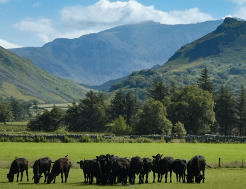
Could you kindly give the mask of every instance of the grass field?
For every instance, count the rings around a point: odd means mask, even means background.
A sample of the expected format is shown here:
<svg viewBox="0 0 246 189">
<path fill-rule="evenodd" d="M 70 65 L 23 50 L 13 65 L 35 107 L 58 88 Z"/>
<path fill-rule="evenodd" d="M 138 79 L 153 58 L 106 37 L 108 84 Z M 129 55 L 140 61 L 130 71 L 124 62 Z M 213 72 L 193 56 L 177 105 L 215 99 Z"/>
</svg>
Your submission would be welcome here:
<svg viewBox="0 0 246 189">
<path fill-rule="evenodd" d="M 108 187 L 115 188 L 121 186 L 97 186 L 95 185 L 89 186 L 82 183 L 83 179 L 83 175 L 76 162 L 82 159 L 87 158 L 85 159 L 93 158 L 97 155 L 110 153 L 116 155 L 126 157 L 132 157 L 138 155 L 142 157 L 146 156 L 150 157 L 159 153 L 165 156 L 169 155 L 178 158 L 189 159 L 198 154 L 203 155 L 206 159 L 209 165 L 217 166 L 219 157 L 221 157 L 222 163 L 232 164 L 243 161 L 241 160 L 246 158 L 246 144 L 208 144 L 170 143 L 93 143 L 0 143 L 0 188 L 31 188 L 35 187 L 40 188 L 71 188 L 85 186 L 89 188 L 101 188 Z M 38 185 L 34 185 L 31 179 L 33 175 L 32 170 L 30 165 L 29 174 L 30 181 L 26 183 L 26 176 L 24 175 L 24 183 L 8 183 L 7 181 L 6 174 L 8 173 L 11 162 L 17 157 L 26 157 L 32 165 L 35 160 L 41 157 L 49 156 L 53 161 L 68 154 L 73 164 L 73 167 L 70 172 L 69 178 L 67 184 L 61 184 L 60 175 L 57 179 L 57 183 L 48 185 L 42 183 Z M 172 188 L 246 188 L 246 182 L 245 178 L 246 174 L 246 169 L 234 168 L 221 168 L 217 169 L 206 169 L 205 178 L 205 184 L 187 184 L 177 183 L 174 176 L 173 179 L 173 183 L 152 183 L 152 173 L 150 176 L 150 183 L 139 186 L 138 184 L 134 186 L 130 185 L 126 187 L 133 188 L 164 188 L 162 187 Z"/>
</svg>

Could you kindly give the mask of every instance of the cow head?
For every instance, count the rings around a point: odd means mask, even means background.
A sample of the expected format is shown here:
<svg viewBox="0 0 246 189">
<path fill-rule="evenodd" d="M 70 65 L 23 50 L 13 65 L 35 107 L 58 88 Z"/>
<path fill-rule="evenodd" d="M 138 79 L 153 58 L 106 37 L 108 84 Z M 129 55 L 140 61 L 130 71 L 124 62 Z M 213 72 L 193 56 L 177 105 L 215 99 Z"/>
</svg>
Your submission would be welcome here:
<svg viewBox="0 0 246 189">
<path fill-rule="evenodd" d="M 48 176 L 47 184 L 50 184 L 54 178 L 56 176 L 54 174 L 50 173 Z"/>
<path fill-rule="evenodd" d="M 13 182 L 14 178 L 14 174 L 9 174 L 11 173 L 7 174 L 7 179 L 8 177 L 9 182 Z"/>
<path fill-rule="evenodd" d="M 76 163 L 80 165 L 80 169 L 83 169 L 84 168 L 84 164 L 86 162 L 82 160 L 79 162 Z"/>
<path fill-rule="evenodd" d="M 162 153 L 162 155 L 158 154 L 156 156 L 152 156 L 153 158 L 153 164 L 155 164 L 160 161 L 163 155 Z"/>
<path fill-rule="evenodd" d="M 39 183 L 40 179 L 42 176 L 38 175 L 40 174 L 36 174 L 33 176 L 34 182 L 35 184 Z"/>
<path fill-rule="evenodd" d="M 203 177 L 200 173 L 196 178 L 195 176 L 195 181 L 196 183 L 200 183 L 203 178 Z M 205 179 L 205 178 L 204 177 L 204 179 Z"/>
<path fill-rule="evenodd" d="M 188 174 L 187 176 L 186 174 L 187 182 L 188 183 L 194 183 L 194 176 L 190 174 Z"/>
</svg>

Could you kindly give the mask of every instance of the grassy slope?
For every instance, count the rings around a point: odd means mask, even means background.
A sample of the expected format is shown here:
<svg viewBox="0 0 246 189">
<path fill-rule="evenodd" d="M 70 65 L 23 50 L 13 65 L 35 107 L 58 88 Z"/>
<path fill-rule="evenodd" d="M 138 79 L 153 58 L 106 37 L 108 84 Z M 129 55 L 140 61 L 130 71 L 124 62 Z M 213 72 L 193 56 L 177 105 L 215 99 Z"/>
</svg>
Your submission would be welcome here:
<svg viewBox="0 0 246 189">
<path fill-rule="evenodd" d="M 41 101 L 52 102 L 61 102 L 72 101 L 72 99 L 78 99 L 83 98 L 88 89 L 70 80 L 65 79 L 57 77 L 41 69 L 36 66 L 30 61 L 24 58 L 22 58 L 0 47 L 0 67 L 2 71 L 2 75 L 0 77 L 0 93 L 4 96 L 14 96 L 15 98 L 28 100 L 37 98 Z"/>
</svg>

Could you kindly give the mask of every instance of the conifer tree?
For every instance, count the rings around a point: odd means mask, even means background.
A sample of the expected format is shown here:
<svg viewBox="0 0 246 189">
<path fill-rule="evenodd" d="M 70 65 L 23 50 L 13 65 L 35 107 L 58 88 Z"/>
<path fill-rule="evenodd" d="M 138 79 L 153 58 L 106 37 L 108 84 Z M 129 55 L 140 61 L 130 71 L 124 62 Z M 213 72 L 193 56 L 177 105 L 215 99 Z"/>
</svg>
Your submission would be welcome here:
<svg viewBox="0 0 246 189">
<path fill-rule="evenodd" d="M 246 124 L 246 94 L 243 86 L 241 86 L 241 90 L 238 97 L 236 104 L 237 114 L 238 117 L 237 121 L 237 125 L 239 130 L 239 134 L 240 136 L 244 136 L 246 133 L 245 134 Z"/>
<path fill-rule="evenodd" d="M 202 90 L 207 91 L 211 93 L 214 93 L 214 88 L 215 88 L 213 83 L 208 75 L 208 69 L 205 67 L 202 71 L 199 78 L 197 80 L 197 86 L 202 89 Z"/>
<path fill-rule="evenodd" d="M 152 85 L 147 91 L 147 96 L 154 99 L 155 100 L 162 102 L 163 101 L 165 97 L 169 95 L 169 91 L 168 87 L 166 87 L 162 81 L 159 81 L 155 80 L 152 84 Z"/>
</svg>

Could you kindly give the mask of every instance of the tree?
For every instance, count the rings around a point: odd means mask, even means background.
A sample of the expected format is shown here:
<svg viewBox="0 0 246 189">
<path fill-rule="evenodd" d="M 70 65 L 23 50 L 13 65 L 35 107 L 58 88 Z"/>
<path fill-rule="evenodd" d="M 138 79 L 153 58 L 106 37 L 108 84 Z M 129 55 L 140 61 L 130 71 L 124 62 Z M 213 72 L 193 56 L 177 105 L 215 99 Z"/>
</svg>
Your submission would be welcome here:
<svg viewBox="0 0 246 189">
<path fill-rule="evenodd" d="M 7 103 L 0 102 L 0 122 L 6 123 L 7 121 L 11 121 L 13 118 L 12 112 L 11 111 L 11 107 L 6 104 Z"/>
<path fill-rule="evenodd" d="M 166 87 L 162 81 L 159 81 L 155 80 L 152 85 L 147 91 L 147 95 L 149 98 L 153 98 L 153 99 L 161 102 L 163 101 L 165 97 L 169 95 L 169 91 L 168 87 Z"/>
<path fill-rule="evenodd" d="M 168 109 L 168 117 L 174 125 L 179 122 L 182 122 L 188 134 L 197 134 L 206 133 L 210 131 L 210 125 L 215 122 L 214 103 L 213 99 L 212 94 L 207 91 L 203 91 L 194 85 L 186 86 L 179 91 L 176 91 L 171 97 L 171 103 Z"/>
<path fill-rule="evenodd" d="M 136 97 L 132 97 L 134 96 L 129 92 L 128 92 L 125 97 L 125 113 L 126 123 L 129 125 L 131 125 L 132 122 L 134 117 L 138 110 L 139 106 L 138 102 Z"/>
<path fill-rule="evenodd" d="M 232 130 L 234 127 L 236 123 L 236 117 L 235 100 L 232 95 L 227 88 L 222 85 L 220 89 L 219 88 L 218 96 L 216 100 L 215 111 L 216 115 L 216 119 L 220 127 L 220 131 L 222 135 L 228 135 L 232 134 Z"/>
<path fill-rule="evenodd" d="M 166 109 L 163 104 L 159 101 L 156 101 L 152 99 L 148 99 L 143 106 L 143 108 L 139 109 L 138 113 L 136 115 L 132 124 L 133 129 L 136 134 L 142 134 L 140 135 L 151 134 L 166 134 L 171 132 L 172 127 L 172 123 L 166 117 L 167 113 Z"/>
<path fill-rule="evenodd" d="M 86 95 L 85 99 L 81 100 L 79 105 L 78 106 L 79 117 L 78 118 L 78 122 L 80 125 L 80 131 L 99 132 L 103 131 L 105 129 L 105 125 L 107 120 L 106 113 L 105 109 L 106 109 L 105 101 L 105 97 L 103 93 L 96 93 L 92 91 L 89 91 Z"/>
<path fill-rule="evenodd" d="M 130 129 L 129 125 L 126 124 L 126 121 L 123 116 L 120 115 L 120 116 L 113 121 L 112 128 L 112 133 L 116 134 L 117 135 L 125 135 L 131 133 L 131 127 Z"/>
<path fill-rule="evenodd" d="M 199 88 L 205 91 L 207 91 L 211 93 L 214 93 L 214 90 L 215 88 L 213 83 L 208 75 L 208 69 L 205 67 L 202 71 L 199 78 L 197 80 L 197 84 Z"/>
<path fill-rule="evenodd" d="M 22 105 L 21 103 L 14 99 L 12 99 L 10 103 L 10 105 L 12 113 L 14 120 L 19 121 L 24 119 L 27 112 L 26 111 Z"/>
<path fill-rule="evenodd" d="M 108 114 L 109 116 L 110 121 L 114 120 L 115 119 L 121 115 L 122 117 L 123 115 L 125 119 L 126 117 L 126 108 L 125 95 L 122 91 L 121 89 L 116 92 L 114 97 L 111 101 Z"/>
<path fill-rule="evenodd" d="M 78 122 L 79 113 L 78 110 L 78 106 L 74 100 L 72 103 L 72 106 L 69 106 L 68 109 L 67 109 L 64 117 L 64 121 L 67 126 L 68 126 L 68 130 L 71 131 L 78 131 L 80 130 L 80 126 Z"/>
<path fill-rule="evenodd" d="M 241 90 L 236 103 L 237 117 L 238 115 L 237 121 L 237 125 L 239 130 L 239 134 L 240 136 L 244 136 L 246 133 L 245 134 L 246 124 L 246 94 L 243 86 L 242 85 Z"/>
<path fill-rule="evenodd" d="M 184 137 L 186 134 L 187 133 L 185 129 L 184 124 L 180 123 L 182 122 L 177 122 L 174 127 L 173 129 L 175 134 L 176 133 L 179 139 L 180 138 L 184 138 Z"/>
</svg>

